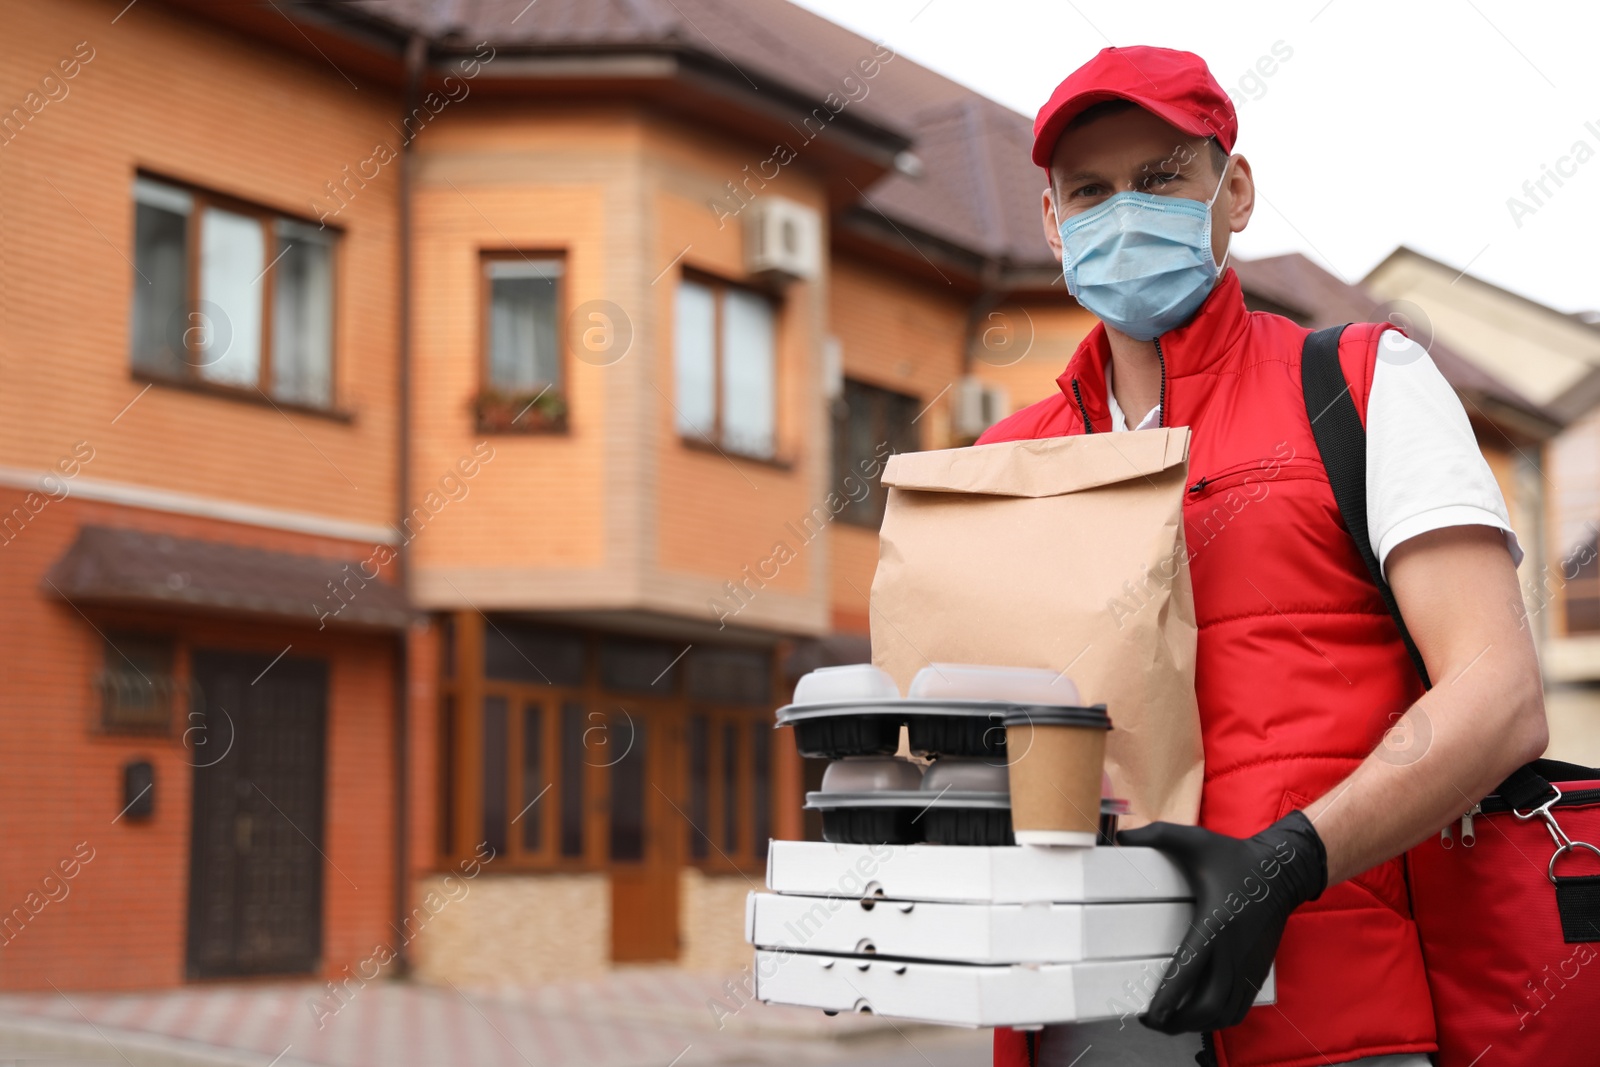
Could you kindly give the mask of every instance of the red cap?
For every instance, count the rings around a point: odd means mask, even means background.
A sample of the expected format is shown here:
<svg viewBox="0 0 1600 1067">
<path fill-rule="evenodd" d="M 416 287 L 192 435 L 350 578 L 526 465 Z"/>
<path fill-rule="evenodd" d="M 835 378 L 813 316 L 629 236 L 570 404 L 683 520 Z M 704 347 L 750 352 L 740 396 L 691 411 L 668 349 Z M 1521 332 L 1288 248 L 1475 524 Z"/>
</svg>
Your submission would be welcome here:
<svg viewBox="0 0 1600 1067">
<path fill-rule="evenodd" d="M 1234 106 L 1200 57 L 1189 52 L 1145 46 L 1107 47 L 1061 82 L 1035 118 L 1032 162 L 1048 170 L 1058 137 L 1072 119 L 1095 104 L 1114 99 L 1127 100 L 1152 113 L 1177 128 L 1194 136 L 1215 137 L 1225 151 L 1231 152 L 1237 136 L 1237 119 Z"/>
</svg>

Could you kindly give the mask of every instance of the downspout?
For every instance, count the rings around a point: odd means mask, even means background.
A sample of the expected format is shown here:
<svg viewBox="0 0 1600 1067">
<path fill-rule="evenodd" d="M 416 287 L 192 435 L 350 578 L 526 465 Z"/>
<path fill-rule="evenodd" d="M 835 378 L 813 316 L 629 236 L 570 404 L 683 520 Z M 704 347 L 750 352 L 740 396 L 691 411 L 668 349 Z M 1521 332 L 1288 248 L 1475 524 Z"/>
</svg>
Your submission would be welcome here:
<svg viewBox="0 0 1600 1067">
<path fill-rule="evenodd" d="M 397 578 L 409 604 L 409 564 L 404 532 L 407 528 L 410 467 L 412 324 L 412 203 L 413 151 L 410 137 L 402 142 L 399 164 L 398 217 L 399 268 L 397 360 L 398 418 L 397 447 L 397 530 L 402 538 L 397 550 Z M 397 641 L 395 677 L 394 928 L 398 936 L 396 947 L 396 972 L 403 977 L 411 970 L 404 931 L 409 901 L 409 648 L 410 625 L 402 630 Z M 404 110 L 400 127 L 403 137 L 407 128 L 405 122 L 417 105 L 427 54 L 427 38 L 413 33 L 406 44 Z"/>
</svg>

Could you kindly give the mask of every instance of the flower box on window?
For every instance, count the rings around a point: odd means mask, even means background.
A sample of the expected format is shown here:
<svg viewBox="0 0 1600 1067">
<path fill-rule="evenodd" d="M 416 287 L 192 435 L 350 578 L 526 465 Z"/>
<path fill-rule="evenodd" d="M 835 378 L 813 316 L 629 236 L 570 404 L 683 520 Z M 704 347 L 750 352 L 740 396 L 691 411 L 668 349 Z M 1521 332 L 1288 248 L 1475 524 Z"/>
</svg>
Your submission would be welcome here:
<svg viewBox="0 0 1600 1067">
<path fill-rule="evenodd" d="M 480 433 L 564 433 L 567 429 L 568 408 L 564 396 L 549 387 L 536 391 L 509 391 L 488 387 L 479 392 L 473 403 L 477 429 Z"/>
</svg>

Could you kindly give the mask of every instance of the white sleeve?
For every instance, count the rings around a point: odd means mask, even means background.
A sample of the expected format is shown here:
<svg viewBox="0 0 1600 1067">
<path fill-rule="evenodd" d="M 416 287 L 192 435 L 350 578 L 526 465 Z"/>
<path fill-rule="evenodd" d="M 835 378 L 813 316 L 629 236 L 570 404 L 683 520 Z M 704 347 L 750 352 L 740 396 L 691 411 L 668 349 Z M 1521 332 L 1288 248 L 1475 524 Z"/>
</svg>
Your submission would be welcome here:
<svg viewBox="0 0 1600 1067">
<path fill-rule="evenodd" d="M 1395 546 L 1422 533 L 1453 526 L 1484 525 L 1503 530 L 1515 566 L 1524 556 L 1510 523 L 1504 498 L 1480 450 L 1460 400 L 1424 348 L 1397 331 L 1384 331 L 1368 400 L 1366 474 L 1369 536 L 1381 567 Z"/>
</svg>

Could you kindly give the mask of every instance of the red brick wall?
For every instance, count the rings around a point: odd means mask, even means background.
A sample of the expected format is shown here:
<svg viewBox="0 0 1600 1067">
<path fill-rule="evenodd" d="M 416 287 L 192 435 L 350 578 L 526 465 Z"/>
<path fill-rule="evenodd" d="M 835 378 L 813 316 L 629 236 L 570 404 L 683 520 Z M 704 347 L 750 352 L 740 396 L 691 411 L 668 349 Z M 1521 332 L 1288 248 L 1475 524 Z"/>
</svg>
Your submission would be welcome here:
<svg viewBox="0 0 1600 1067">
<path fill-rule="evenodd" d="M 67 499 L 47 505 L 0 553 L 0 839 L 7 850 L 0 868 L 0 910 L 23 906 L 45 876 L 86 841 L 94 856 L 69 883 L 66 897 L 46 904 L 6 942 L 0 938 L 0 988 L 117 989 L 177 984 L 184 979 L 192 760 L 177 722 L 170 737 L 113 736 L 98 732 L 92 676 L 102 665 L 100 630 L 143 625 L 176 635 L 186 645 L 246 650 L 323 657 L 330 667 L 323 880 L 324 970 L 330 974 L 366 956 L 387 933 L 393 905 L 393 636 L 221 619 L 190 614 L 83 608 L 83 614 L 48 590 L 42 577 L 86 522 L 134 527 L 299 553 L 365 558 L 371 546 Z M 115 818 L 122 806 L 122 765 L 135 758 L 150 759 L 156 771 L 155 815 L 145 822 Z M 22 491 L 0 487 L 0 513 L 20 503 Z"/>
</svg>

